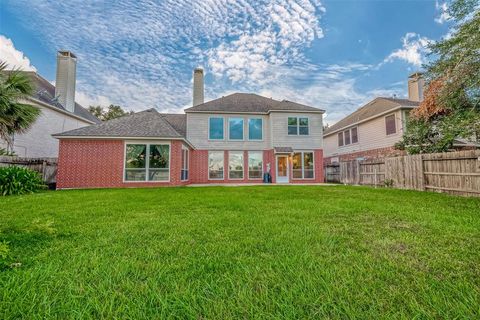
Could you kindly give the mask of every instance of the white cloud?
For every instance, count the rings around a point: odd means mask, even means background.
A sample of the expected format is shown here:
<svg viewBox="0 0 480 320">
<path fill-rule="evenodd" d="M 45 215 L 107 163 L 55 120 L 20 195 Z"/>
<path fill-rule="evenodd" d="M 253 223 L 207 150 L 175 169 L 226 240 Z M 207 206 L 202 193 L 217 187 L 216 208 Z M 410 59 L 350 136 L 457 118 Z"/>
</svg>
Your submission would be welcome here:
<svg viewBox="0 0 480 320">
<path fill-rule="evenodd" d="M 434 19 L 436 23 L 442 24 L 451 19 L 451 17 L 448 11 L 449 8 L 447 2 L 440 3 L 438 0 L 435 3 L 435 7 L 437 16 Z"/>
<path fill-rule="evenodd" d="M 36 71 L 35 67 L 31 65 L 30 61 L 24 54 L 24 53 L 16 49 L 11 39 L 8 38 L 0 34 L 0 60 L 8 63 L 8 68 L 11 69 L 16 68 L 20 68 L 25 71 Z"/>
<path fill-rule="evenodd" d="M 425 61 L 425 55 L 428 51 L 427 46 L 431 40 L 425 37 L 421 37 L 421 36 L 415 33 L 408 33 L 401 39 L 403 44 L 401 49 L 394 50 L 380 65 L 397 60 L 402 60 L 415 66 L 420 67 Z"/>
</svg>

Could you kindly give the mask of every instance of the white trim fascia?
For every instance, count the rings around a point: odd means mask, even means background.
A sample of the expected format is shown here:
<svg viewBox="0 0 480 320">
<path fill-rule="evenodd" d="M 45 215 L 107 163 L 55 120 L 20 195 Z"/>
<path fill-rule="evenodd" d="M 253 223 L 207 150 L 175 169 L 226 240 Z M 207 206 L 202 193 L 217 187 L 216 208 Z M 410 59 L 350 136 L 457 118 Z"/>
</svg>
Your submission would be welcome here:
<svg viewBox="0 0 480 320">
<path fill-rule="evenodd" d="M 185 113 L 201 113 L 220 114 L 252 114 L 267 115 L 273 112 L 290 113 L 318 113 L 322 114 L 326 112 L 322 109 L 318 109 L 318 111 L 316 110 L 307 111 L 305 110 L 270 110 L 267 112 L 255 112 L 235 111 L 185 111 Z"/>
<path fill-rule="evenodd" d="M 417 108 L 414 106 L 399 106 L 394 108 L 375 115 L 365 119 L 353 123 L 335 130 L 326 134 L 324 133 L 323 137 L 326 137 L 338 132 L 338 131 L 342 131 L 350 127 L 357 126 L 362 123 L 369 121 L 373 119 L 378 118 L 386 114 L 394 112 L 399 110 L 406 109 L 413 109 Z"/>
<path fill-rule="evenodd" d="M 53 134 L 52 137 L 59 139 L 85 140 L 91 139 L 100 140 L 179 140 L 184 142 L 193 149 L 195 149 L 195 147 L 188 140 L 184 138 L 174 137 L 142 137 L 120 136 L 64 136 L 60 134 Z"/>
<path fill-rule="evenodd" d="M 62 114 L 67 115 L 73 118 L 92 124 L 99 124 L 97 123 L 86 119 L 80 116 L 65 110 L 59 109 L 61 108 L 56 107 L 44 102 L 32 97 L 28 96 L 27 98 L 26 96 L 26 100 L 30 100 L 30 101 L 41 105 L 54 111 L 56 111 Z"/>
</svg>

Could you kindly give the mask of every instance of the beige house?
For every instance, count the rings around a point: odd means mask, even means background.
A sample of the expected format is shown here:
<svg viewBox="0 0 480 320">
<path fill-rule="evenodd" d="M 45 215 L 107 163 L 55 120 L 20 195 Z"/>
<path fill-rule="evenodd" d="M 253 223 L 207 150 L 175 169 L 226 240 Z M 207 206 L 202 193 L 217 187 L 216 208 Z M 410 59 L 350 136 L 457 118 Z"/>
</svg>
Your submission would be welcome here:
<svg viewBox="0 0 480 320">
<path fill-rule="evenodd" d="M 57 55 L 57 69 L 55 86 L 38 74 L 34 72 L 26 72 L 31 79 L 34 85 L 34 93 L 23 102 L 34 106 L 40 109 L 41 113 L 39 117 L 26 133 L 20 134 L 13 136 L 13 150 L 17 156 L 24 157 L 58 157 L 59 145 L 58 140 L 52 137 L 52 134 L 100 123 L 101 121 L 91 114 L 84 108 L 75 101 L 76 67 L 77 58 L 74 54 L 68 51 L 59 51 Z M 0 148 L 7 149 L 7 143 L 0 138 Z"/>
<path fill-rule="evenodd" d="M 423 92 L 424 80 L 420 73 L 414 73 L 409 77 L 408 84 L 408 99 L 404 99 L 380 97 L 376 98 L 346 117 L 342 119 L 324 131 L 324 147 L 325 163 L 362 159 L 374 158 L 402 154 L 402 151 L 396 150 L 393 146 L 401 140 L 402 136 L 406 129 L 406 123 L 409 111 L 418 106 L 423 98 Z"/>
</svg>

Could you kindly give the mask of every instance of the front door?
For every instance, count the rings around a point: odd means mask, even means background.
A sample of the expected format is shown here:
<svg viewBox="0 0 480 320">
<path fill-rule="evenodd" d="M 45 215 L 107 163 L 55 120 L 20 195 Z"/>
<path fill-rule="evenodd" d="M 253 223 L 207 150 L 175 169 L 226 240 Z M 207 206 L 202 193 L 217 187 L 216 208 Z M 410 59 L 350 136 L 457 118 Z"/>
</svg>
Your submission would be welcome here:
<svg viewBox="0 0 480 320">
<path fill-rule="evenodd" d="M 286 156 L 277 156 L 277 164 L 276 169 L 277 167 L 276 174 L 276 182 L 279 183 L 287 183 L 289 182 L 288 171 L 288 157 Z"/>
</svg>

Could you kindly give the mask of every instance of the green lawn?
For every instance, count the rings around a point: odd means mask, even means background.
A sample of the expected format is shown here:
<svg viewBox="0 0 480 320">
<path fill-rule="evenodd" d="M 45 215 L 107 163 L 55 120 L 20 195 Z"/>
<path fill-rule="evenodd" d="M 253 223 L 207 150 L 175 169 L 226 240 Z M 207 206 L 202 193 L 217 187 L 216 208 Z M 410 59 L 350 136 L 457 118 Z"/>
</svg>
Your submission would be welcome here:
<svg viewBox="0 0 480 320">
<path fill-rule="evenodd" d="M 89 190 L 60 191 L 13 197 L 0 197 L 0 243 L 7 242 L 10 250 L 0 274 L 0 319 L 66 318 L 137 318 L 221 319 L 238 318 L 329 318 L 333 319 L 450 318 L 472 319 L 480 317 L 480 200 L 430 193 L 360 187 L 285 186 L 281 187 L 231 187 Z"/>
</svg>

